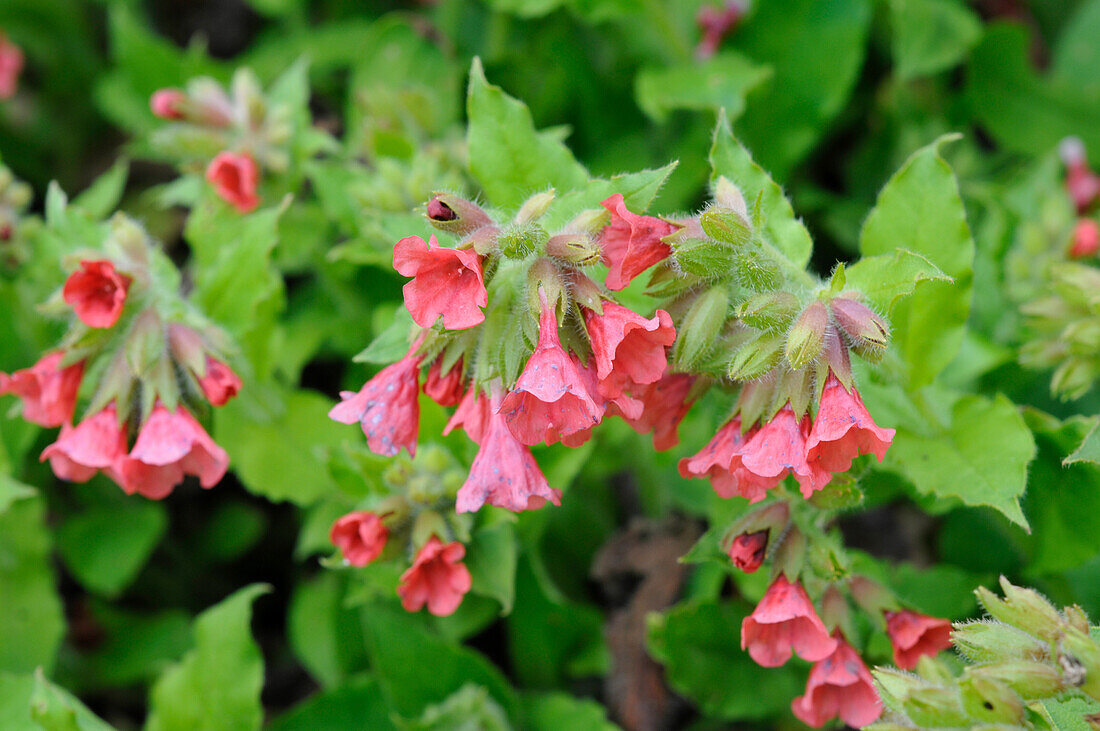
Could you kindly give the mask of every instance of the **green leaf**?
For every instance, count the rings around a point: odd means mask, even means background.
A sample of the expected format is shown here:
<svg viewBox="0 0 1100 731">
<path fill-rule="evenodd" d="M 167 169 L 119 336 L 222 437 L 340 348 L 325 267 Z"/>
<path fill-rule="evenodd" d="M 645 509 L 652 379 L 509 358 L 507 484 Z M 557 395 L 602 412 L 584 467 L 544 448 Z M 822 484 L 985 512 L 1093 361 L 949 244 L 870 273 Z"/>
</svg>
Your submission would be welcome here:
<svg viewBox="0 0 1100 731">
<path fill-rule="evenodd" d="M 514 14 L 518 16 L 527 18 L 544 16 L 562 5 L 565 0 L 487 0 L 487 4 L 495 10 Z"/>
<path fill-rule="evenodd" d="M 784 712 L 789 707 L 790 699 L 802 692 L 800 673 L 792 665 L 763 672 L 739 646 L 741 622 L 752 610 L 743 603 L 684 603 L 665 613 L 650 615 L 648 646 L 653 657 L 665 667 L 666 676 L 672 688 L 698 705 L 706 714 L 724 719 L 761 719 Z"/>
<path fill-rule="evenodd" d="M 981 37 L 982 27 L 979 18 L 959 0 L 890 0 L 889 4 L 892 30 L 892 48 L 899 79 L 906 80 L 931 75 L 950 68 L 963 60 L 969 50 Z"/>
<path fill-rule="evenodd" d="M 999 393 L 992 400 L 979 396 L 966 396 L 955 402 L 950 415 L 950 423 L 943 427 L 928 426 L 928 433 L 915 433 L 905 427 L 912 422 L 898 422 L 898 431 L 887 455 L 888 464 L 898 467 L 920 493 L 957 498 L 969 506 L 986 505 L 998 510 L 1015 523 L 1027 529 L 1029 525 L 1018 503 L 1027 485 L 1027 466 L 1036 454 L 1035 441 L 1016 406 Z"/>
<path fill-rule="evenodd" d="M 1097 87 L 1096 69 L 1100 63 L 1100 51 L 1095 40 L 1100 36 L 1100 0 L 1088 0 L 1079 5 L 1063 29 L 1054 47 L 1051 65 L 1051 75 L 1070 84 Z"/>
<path fill-rule="evenodd" d="M 22 483 L 5 474 L 0 473 L 0 514 L 3 514 L 15 501 L 34 496 L 37 492 L 30 486 Z"/>
<path fill-rule="evenodd" d="M 440 703 L 429 706 L 416 721 L 401 723 L 402 731 L 511 731 L 511 726 L 502 708 L 494 701 L 485 688 L 474 684 L 468 684 L 453 693 Z"/>
<path fill-rule="evenodd" d="M 480 61 L 475 59 L 471 69 L 467 100 L 468 129 L 467 140 L 471 170 L 494 205 L 504 208 L 516 208 L 532 194 L 552 187 L 562 192 L 582 187 L 587 181 L 588 173 L 555 134 L 537 132 L 529 111 L 525 105 L 487 82 Z"/>
<path fill-rule="evenodd" d="M 946 136 L 914 153 L 884 187 L 861 232 L 860 246 L 863 256 L 891 254 L 900 247 L 927 258 L 955 282 L 938 281 L 924 284 L 907 300 L 897 305 L 893 315 L 893 344 L 908 366 L 907 378 L 910 389 L 928 384 L 956 355 L 964 338 L 970 303 L 974 247 L 954 172 L 940 155 L 940 147 L 953 137 Z"/>
<path fill-rule="evenodd" d="M 268 727 L 268 731 L 315 731 L 320 728 L 329 731 L 361 731 L 365 729 L 384 731 L 396 728 L 391 720 L 391 713 L 377 680 L 369 676 L 360 676 L 335 689 L 316 694 L 274 720 Z"/>
<path fill-rule="evenodd" d="M 768 242 L 799 267 L 806 266 L 812 250 L 812 240 L 805 226 L 795 217 L 793 209 L 780 188 L 760 165 L 756 164 L 745 147 L 733 134 L 728 119 L 724 113 L 720 113 L 710 153 L 712 172 L 711 179 L 712 183 L 720 176 L 724 176 L 739 188 L 746 201 L 758 201 L 763 215 L 763 233 Z"/>
<path fill-rule="evenodd" d="M 72 204 L 83 209 L 92 219 L 97 220 L 105 218 L 111 214 L 119 204 L 129 175 L 129 161 L 125 158 L 120 158 L 112 167 L 101 175 L 86 189 L 73 200 Z"/>
<path fill-rule="evenodd" d="M 30 699 L 31 716 L 39 726 L 47 731 L 112 731 L 112 727 L 100 719 L 85 707 L 83 703 L 64 689 L 49 682 L 40 668 L 34 675 L 35 686 Z"/>
<path fill-rule="evenodd" d="M 635 79 L 635 95 L 642 110 L 657 122 L 664 122 L 671 111 L 683 109 L 701 111 L 717 111 L 723 108 L 731 119 L 737 119 L 745 109 L 745 95 L 770 76 L 770 69 L 755 63 L 738 54 L 726 51 L 702 62 L 694 61 L 671 66 L 651 66 L 642 69 Z"/>
<path fill-rule="evenodd" d="M 1100 711 L 1100 703 L 1090 698 L 1068 696 L 1063 698 L 1049 699 L 1039 702 L 1053 731 L 1091 731 L 1095 727 L 1084 719 L 1088 716 L 1093 715 Z"/>
<path fill-rule="evenodd" d="M 394 312 L 391 323 L 362 351 L 353 358 L 353 362 L 388 365 L 402 358 L 410 348 L 409 336 L 412 331 L 413 323 L 411 316 L 405 307 L 398 307 Z"/>
<path fill-rule="evenodd" d="M 522 700 L 525 720 L 524 728 L 534 731 L 556 731 L 560 729 L 568 729 L 572 731 L 614 731 L 619 728 L 607 719 L 606 709 L 594 700 L 576 698 L 565 693 L 556 692 L 552 693 L 525 695 Z"/>
<path fill-rule="evenodd" d="M 263 718 L 260 694 L 264 677 L 263 658 L 251 635 L 250 626 L 254 599 L 270 590 L 266 585 L 251 585 L 240 590 L 198 616 L 193 624 L 194 648 L 178 663 L 168 668 L 153 686 L 150 695 L 150 714 L 145 727 L 147 731 L 238 729 L 259 729 Z"/>
<path fill-rule="evenodd" d="M 889 314 L 899 300 L 912 294 L 920 282 L 927 281 L 952 282 L 951 278 L 925 257 L 905 249 L 897 248 L 894 253 L 864 257 L 845 269 L 846 289 L 853 289 L 865 295 L 867 303 L 882 313 Z"/>
<path fill-rule="evenodd" d="M 41 666 L 48 672 L 52 670 L 65 627 L 61 602 L 56 589 L 56 579 L 50 563 L 50 541 L 44 519 L 45 509 L 42 499 L 35 497 L 15 501 L 0 517 L 0 587 L 0 671 L 29 672 Z"/>
<path fill-rule="evenodd" d="M 472 591 L 496 600 L 501 603 L 501 612 L 506 615 L 511 612 L 514 600 L 516 566 L 518 547 L 513 523 L 503 521 L 481 527 L 474 532 L 467 551 L 466 563 L 472 577 Z"/>
<path fill-rule="evenodd" d="M 601 202 L 615 193 L 623 194 L 626 206 L 634 213 L 646 211 L 678 164 L 674 161 L 663 167 L 618 175 L 608 179 L 592 179 L 582 188 L 557 197 L 546 215 L 540 222 L 548 231 L 555 231 L 566 224 L 583 211 L 598 208 Z"/>
<path fill-rule="evenodd" d="M 1092 427 L 1084 437 L 1074 451 L 1063 460 L 1063 464 L 1068 465 L 1079 462 L 1089 462 L 1100 464 L 1100 418 L 1094 422 Z"/>
<path fill-rule="evenodd" d="M 325 688 L 336 688 L 353 673 L 366 668 L 366 656 L 357 612 L 345 606 L 345 580 L 338 572 L 327 571 L 310 580 L 298 584 L 291 599 L 287 622 L 288 639 L 295 655 L 311 675 Z"/>
<path fill-rule="evenodd" d="M 56 535 L 57 547 L 63 562 L 76 579 L 87 589 L 108 597 L 115 596 L 128 586 L 145 564 L 167 529 L 167 515 L 163 504 L 131 498 L 97 506 L 67 518 L 58 528 Z"/>
</svg>

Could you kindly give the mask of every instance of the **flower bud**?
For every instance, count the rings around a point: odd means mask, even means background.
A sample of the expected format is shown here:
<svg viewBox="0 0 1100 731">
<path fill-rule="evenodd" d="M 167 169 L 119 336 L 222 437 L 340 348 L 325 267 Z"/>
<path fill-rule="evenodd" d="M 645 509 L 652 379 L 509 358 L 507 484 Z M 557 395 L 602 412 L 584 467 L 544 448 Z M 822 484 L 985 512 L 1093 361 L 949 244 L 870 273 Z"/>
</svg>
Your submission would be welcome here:
<svg viewBox="0 0 1100 731">
<path fill-rule="evenodd" d="M 759 243 L 752 242 L 734 250 L 733 269 L 743 285 L 755 291 L 768 291 L 780 288 L 783 284 L 783 276 L 781 267 L 774 254 L 765 250 Z"/>
<path fill-rule="evenodd" d="M 880 584 L 862 575 L 855 575 L 850 578 L 848 582 L 849 589 L 855 601 L 866 613 L 875 618 L 881 619 L 881 615 L 884 611 L 897 609 L 899 605 L 891 592 Z"/>
<path fill-rule="evenodd" d="M 733 268 L 736 255 L 731 246 L 725 243 L 705 238 L 697 238 L 677 237 L 672 244 L 676 263 L 682 271 L 702 277 L 714 279 L 724 276 Z"/>
<path fill-rule="evenodd" d="M 760 531 L 769 531 L 773 534 L 778 534 L 785 530 L 789 521 L 790 509 L 789 504 L 785 501 L 777 501 L 761 507 L 751 510 L 743 515 L 731 525 L 726 534 L 727 536 Z"/>
<path fill-rule="evenodd" d="M 904 713 L 920 728 L 935 728 L 952 727 L 967 728 L 972 725 L 969 715 L 964 711 L 956 692 L 947 688 L 928 686 L 911 689 L 901 703 Z"/>
<path fill-rule="evenodd" d="M 724 176 L 719 176 L 714 184 L 713 197 L 717 205 L 730 210 L 738 214 L 745 220 L 749 220 L 749 211 L 743 195 L 739 188 Z"/>
<path fill-rule="evenodd" d="M 602 295 L 600 288 L 594 281 L 578 269 L 571 267 L 566 267 L 562 273 L 563 278 L 570 291 L 573 300 L 581 306 L 594 311 L 598 314 L 603 314 Z"/>
<path fill-rule="evenodd" d="M 499 228 L 493 225 L 488 225 L 480 228 L 471 234 L 463 241 L 463 245 L 472 247 L 477 254 L 485 256 L 498 249 L 499 244 L 498 240 L 500 232 Z"/>
<path fill-rule="evenodd" d="M 431 224 L 437 229 L 460 236 L 466 236 L 483 227 L 491 224 L 492 220 L 482 208 L 473 202 L 452 194 L 436 192 L 427 205 L 426 216 Z"/>
<path fill-rule="evenodd" d="M 992 679 L 1004 684 L 1025 700 L 1046 698 L 1058 695 L 1066 689 L 1061 673 L 1052 664 L 1028 660 L 1001 661 L 978 667 L 971 667 L 966 672 L 972 676 Z"/>
<path fill-rule="evenodd" d="M 767 529 L 751 533 L 743 533 L 736 536 L 730 544 L 727 552 L 731 560 L 737 568 L 747 573 L 752 573 L 759 569 L 765 558 L 768 546 L 769 533 Z"/>
<path fill-rule="evenodd" d="M 597 242 L 587 234 L 579 233 L 562 233 L 550 237 L 546 243 L 546 251 L 549 256 L 583 266 L 596 263 L 600 259 L 601 251 Z"/>
<path fill-rule="evenodd" d="M 889 328 L 881 318 L 866 306 L 856 300 L 844 297 L 837 297 L 830 302 L 830 309 L 834 319 L 840 329 L 849 339 L 857 353 L 874 363 L 880 360 L 889 342 Z"/>
<path fill-rule="evenodd" d="M 518 226 L 525 226 L 536 221 L 546 213 L 555 198 L 555 193 L 553 189 L 535 194 L 526 200 L 522 205 L 514 218 L 513 223 Z"/>
<path fill-rule="evenodd" d="M 1076 320 L 1069 324 L 1061 333 L 1060 338 L 1070 347 L 1070 351 L 1085 355 L 1091 355 L 1100 350 L 1100 319 L 1090 319 Z"/>
<path fill-rule="evenodd" d="M 1098 377 L 1097 369 L 1090 360 L 1084 358 L 1072 357 L 1063 361 L 1051 376 L 1051 393 L 1065 399 L 1074 399 L 1082 397 L 1092 388 Z"/>
<path fill-rule="evenodd" d="M 1100 270 L 1090 266 L 1074 262 L 1064 262 L 1050 268 L 1055 291 L 1070 304 L 1079 307 L 1090 309 L 1100 304 Z"/>
<path fill-rule="evenodd" d="M 964 710 L 974 719 L 986 723 L 1018 724 L 1023 719 L 1025 711 L 1023 703 L 1013 690 L 1004 683 L 990 677 L 974 674 L 968 669 L 959 681 L 959 694 Z"/>
<path fill-rule="evenodd" d="M 725 323 L 729 307 L 729 296 L 725 287 L 719 286 L 708 290 L 697 297 L 681 321 L 673 353 L 673 360 L 678 370 L 690 372 L 695 365 L 714 348 L 717 337 Z"/>
<path fill-rule="evenodd" d="M 1090 626 L 1088 616 L 1080 606 L 1076 605 L 1072 605 L 1064 608 L 1063 613 L 1064 618 L 1068 626 L 1086 634 L 1090 632 Z"/>
<path fill-rule="evenodd" d="M 1100 225 L 1095 220 L 1084 218 L 1077 221 L 1073 231 L 1069 253 L 1070 258 L 1078 259 L 1096 255 L 1100 248 Z"/>
<path fill-rule="evenodd" d="M 787 360 L 793 368 L 800 369 L 808 365 L 818 357 L 824 345 L 825 331 L 828 324 L 828 313 L 824 304 L 818 300 L 809 305 L 795 321 L 787 335 L 785 351 Z"/>
<path fill-rule="evenodd" d="M 148 374 L 156 363 L 164 357 L 165 335 L 163 325 L 155 310 L 149 309 L 141 313 L 136 319 L 133 326 L 127 336 L 125 350 L 126 362 L 132 373 L 139 378 Z"/>
<path fill-rule="evenodd" d="M 522 226 L 508 226 L 500 234 L 498 238 L 498 244 L 502 254 L 511 259 L 524 259 L 537 252 L 543 251 L 548 240 L 549 236 L 543 228 L 535 223 Z"/>
<path fill-rule="evenodd" d="M 1072 668 L 1075 672 L 1066 672 L 1066 679 L 1084 693 L 1096 699 L 1100 699 L 1100 645 L 1088 634 L 1071 629 L 1066 632 L 1060 644 L 1060 664 L 1065 668 Z"/>
<path fill-rule="evenodd" d="M 528 270 L 527 279 L 528 306 L 530 311 L 536 314 L 542 312 L 543 298 L 556 312 L 560 306 L 563 310 L 567 301 L 567 295 L 564 281 L 559 266 L 552 260 L 545 257 L 537 258 Z"/>
<path fill-rule="evenodd" d="M 201 374 L 205 372 L 207 352 L 201 337 L 195 330 L 188 326 L 177 324 L 170 324 L 168 328 L 168 338 L 170 350 L 173 358 L 185 368 L 195 373 Z"/>
<path fill-rule="evenodd" d="M 755 295 L 740 304 L 735 311 L 736 316 L 747 324 L 763 330 L 774 330 L 785 329 L 793 320 L 798 313 L 799 303 L 794 295 L 786 291 L 776 290 Z"/>
<path fill-rule="evenodd" d="M 728 366 L 728 374 L 731 379 L 742 381 L 754 380 L 764 375 L 776 366 L 780 362 L 783 352 L 784 336 L 780 333 L 769 333 L 765 332 L 740 347 L 735 353 Z"/>
<path fill-rule="evenodd" d="M 1063 628 L 1062 620 L 1056 609 L 1036 591 L 1012 585 L 1006 578 L 1001 577 L 1000 582 L 1006 599 L 1001 600 L 985 587 L 979 587 L 976 592 L 980 602 L 992 617 L 1048 641 L 1054 641 L 1061 635 Z"/>
<path fill-rule="evenodd" d="M 439 537 L 446 537 L 451 534 L 445 518 L 437 511 L 429 509 L 424 509 L 416 516 L 411 533 L 411 540 L 413 545 L 417 550 L 429 541 L 433 535 Z"/>
<path fill-rule="evenodd" d="M 858 506 L 863 502 L 864 494 L 859 486 L 859 481 L 849 473 L 835 474 L 832 479 L 825 488 L 814 493 L 809 500 L 812 505 L 821 510 L 849 510 Z"/>
<path fill-rule="evenodd" d="M 699 220 L 704 232 L 712 238 L 736 248 L 743 247 L 751 242 L 753 234 L 751 225 L 746 215 L 735 210 L 719 205 L 712 205 L 700 215 Z"/>
<path fill-rule="evenodd" d="M 1037 661 L 1047 657 L 1049 653 L 1048 644 L 1017 628 L 997 621 L 982 620 L 956 625 L 951 637 L 952 644 L 958 652 L 977 663 L 1016 659 Z"/>
</svg>

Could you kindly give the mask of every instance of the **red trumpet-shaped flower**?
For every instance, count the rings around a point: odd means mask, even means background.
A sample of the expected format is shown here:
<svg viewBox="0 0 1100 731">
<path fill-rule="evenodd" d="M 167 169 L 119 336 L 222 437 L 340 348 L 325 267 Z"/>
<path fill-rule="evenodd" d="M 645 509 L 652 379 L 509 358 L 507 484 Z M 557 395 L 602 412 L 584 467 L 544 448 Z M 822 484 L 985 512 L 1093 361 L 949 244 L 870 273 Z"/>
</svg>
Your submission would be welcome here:
<svg viewBox="0 0 1100 731">
<path fill-rule="evenodd" d="M 815 663 L 811 669 L 805 693 L 792 701 L 792 711 L 797 718 L 815 728 L 823 726 L 831 719 L 840 718 L 845 724 L 857 728 L 865 727 L 878 719 L 882 712 L 882 705 L 869 670 L 855 650 L 837 633 L 837 645 L 835 651 L 826 658 Z"/>
<path fill-rule="evenodd" d="M 418 236 L 405 237 L 394 245 L 393 268 L 404 276 L 413 277 L 403 288 L 404 302 L 414 321 L 422 327 L 431 328 L 441 316 L 444 329 L 458 330 L 474 327 L 485 320 L 482 310 L 488 303 L 487 291 L 484 284 L 480 256 L 471 249 L 457 249 L 439 246 L 433 234 L 427 243 Z"/>
<path fill-rule="evenodd" d="M 665 451 L 679 444 L 678 427 L 692 405 L 689 395 L 695 378 L 689 374 L 676 373 L 664 375 L 659 381 L 633 389 L 631 393 L 643 406 L 641 413 L 637 418 L 623 417 L 631 427 L 641 434 L 652 432 L 654 448 L 658 451 Z"/>
<path fill-rule="evenodd" d="M 329 418 L 348 425 L 359 422 L 372 452 L 385 456 L 395 456 L 403 446 L 411 455 L 415 455 L 419 421 L 419 359 L 411 353 L 385 368 L 366 383 L 358 393 L 341 392 L 342 402 L 330 410 Z"/>
<path fill-rule="evenodd" d="M 247 213 L 258 207 L 260 200 L 257 191 L 259 180 L 259 169 L 254 160 L 249 154 L 224 151 L 213 158 L 206 171 L 206 179 L 213 185 L 218 196 L 233 206 L 241 213 Z"/>
<path fill-rule="evenodd" d="M 741 648 L 747 650 L 754 661 L 765 667 L 776 667 L 784 664 L 795 653 L 807 661 L 814 662 L 824 659 L 835 651 L 838 642 L 831 637 L 815 610 L 806 592 L 798 582 L 792 583 L 781 573 L 771 585 L 751 615 L 743 620 L 741 631 Z"/>
<path fill-rule="evenodd" d="M 0 32 L 0 100 L 10 99 L 17 91 L 19 76 L 24 66 L 24 55 L 22 49 L 17 45 L 11 42 L 4 34 Z"/>
<path fill-rule="evenodd" d="M 208 434 L 186 409 L 180 405 L 173 413 L 159 402 L 141 428 L 133 447 L 128 454 L 120 458 L 117 468 L 121 487 L 129 494 L 139 493 L 148 498 L 158 500 L 168 496 L 187 474 L 198 478 L 202 487 L 209 489 L 216 485 L 225 474 L 229 461 L 228 455 Z"/>
<path fill-rule="evenodd" d="M 894 437 L 895 429 L 879 428 L 866 410 L 858 391 L 853 387 L 850 393 L 835 376 L 830 375 L 823 391 L 818 412 L 805 443 L 806 460 L 815 474 L 825 474 L 825 485 L 833 474 L 849 470 L 854 457 L 872 452 L 881 462 Z M 809 496 L 803 485 L 803 494 Z"/>
<path fill-rule="evenodd" d="M 766 554 L 769 540 L 769 530 L 763 530 L 750 533 L 743 533 L 735 537 L 731 543 L 728 552 L 731 560 L 737 568 L 747 573 L 752 573 L 759 569 L 763 562 Z"/>
<path fill-rule="evenodd" d="M 785 473 L 763 476 L 745 468 L 742 459 L 742 451 L 755 432 L 742 435 L 740 418 L 736 417 L 720 428 L 710 443 L 694 456 L 679 460 L 680 475 L 686 478 L 694 477 L 708 477 L 719 497 L 730 498 L 739 495 L 754 503 L 764 499 L 766 491 L 778 485 Z"/>
<path fill-rule="evenodd" d="M 475 388 L 471 385 L 466 391 L 455 412 L 444 428 L 443 435 L 448 435 L 456 428 L 462 428 L 473 442 L 481 444 L 485 433 L 488 431 L 489 422 L 493 415 L 493 408 L 486 393 L 482 392 L 475 393 Z"/>
<path fill-rule="evenodd" d="M 952 645 L 951 638 L 952 627 L 950 621 L 925 615 L 907 609 L 897 612 L 886 611 L 885 615 L 887 622 L 887 633 L 893 647 L 894 664 L 905 671 L 916 667 L 918 660 L 925 655 L 933 656 Z"/>
<path fill-rule="evenodd" d="M 23 400 L 23 419 L 45 427 L 56 427 L 70 422 L 74 413 L 76 400 L 84 369 L 84 362 L 80 361 L 65 368 L 59 367 L 64 357 L 64 352 L 55 352 L 43 357 L 32 367 L 16 371 L 10 375 L 0 373 L 0 394 L 12 394 Z"/>
<path fill-rule="evenodd" d="M 58 478 L 76 482 L 83 482 L 92 478 L 97 471 L 104 470 L 114 479 L 119 479 L 115 470 L 116 463 L 126 452 L 126 435 L 119 423 L 115 407 L 111 404 L 73 427 L 67 424 L 63 425 L 58 439 L 44 450 L 41 456 L 43 461 L 48 459 L 52 470 Z"/>
<path fill-rule="evenodd" d="M 352 566 L 363 567 L 375 560 L 382 552 L 388 539 L 389 533 L 380 516 L 370 511 L 357 511 L 342 516 L 333 523 L 330 533 L 330 541 L 340 549 L 347 563 Z"/>
<path fill-rule="evenodd" d="M 675 342 L 676 333 L 669 313 L 659 309 L 653 318 L 647 319 L 628 309 L 612 302 L 604 302 L 602 314 L 586 308 L 582 309 L 586 328 L 591 340 L 599 384 L 599 392 L 606 398 L 615 398 L 633 387 L 654 383 L 660 379 L 667 367 L 666 348 Z"/>
<path fill-rule="evenodd" d="M 447 407 L 459 404 L 463 398 L 465 387 L 463 376 L 462 361 L 454 363 L 444 376 L 441 372 L 442 366 L 441 357 L 433 361 L 426 376 L 423 388 L 424 393 L 441 406 Z"/>
<path fill-rule="evenodd" d="M 542 295 L 539 342 L 512 390 L 501 402 L 499 413 L 503 414 L 510 430 L 521 443 L 531 445 L 544 441 L 551 443 L 598 424 L 604 414 L 604 405 L 596 403 L 590 393 L 582 367 L 564 351 L 560 343 L 554 310 Z"/>
<path fill-rule="evenodd" d="M 610 268 L 605 283 L 612 290 L 621 290 L 628 286 L 634 277 L 671 255 L 671 247 L 660 239 L 675 231 L 674 226 L 658 218 L 635 214 L 627 210 L 622 194 L 614 194 L 600 204 L 611 213 L 610 223 L 602 232 L 600 240 L 603 261 Z"/>
<path fill-rule="evenodd" d="M 131 279 L 117 272 L 112 262 L 108 260 L 81 261 L 81 269 L 74 272 L 67 279 L 62 292 L 64 301 L 72 307 L 80 320 L 89 327 L 100 328 L 108 328 L 113 326 L 119 318 L 123 309 Z"/>
<path fill-rule="evenodd" d="M 209 402 L 214 406 L 223 406 L 241 390 L 243 384 L 239 376 L 226 364 L 213 358 L 208 357 L 206 363 L 206 373 L 198 379 L 200 387 Z"/>
<path fill-rule="evenodd" d="M 1100 223 L 1092 219 L 1082 218 L 1076 224 L 1073 231 L 1069 255 L 1072 258 L 1078 259 L 1096 255 L 1100 250 Z"/>
<path fill-rule="evenodd" d="M 438 537 L 432 536 L 426 544 L 419 550 L 411 567 L 402 574 L 397 591 L 402 600 L 402 604 L 406 611 L 415 612 L 427 605 L 428 611 L 435 616 L 448 616 L 454 613 L 471 587 L 472 579 L 469 571 L 461 561 L 465 554 L 465 547 L 457 541 L 444 545 Z"/>
<path fill-rule="evenodd" d="M 832 476 L 817 463 L 808 463 L 806 456 L 806 438 L 811 426 L 808 415 L 799 420 L 789 406 L 785 406 L 769 421 L 763 424 L 748 438 L 740 451 L 742 464 L 745 469 L 763 480 L 780 480 L 792 472 L 799 483 L 803 497 L 808 497 L 826 485 Z"/>
</svg>

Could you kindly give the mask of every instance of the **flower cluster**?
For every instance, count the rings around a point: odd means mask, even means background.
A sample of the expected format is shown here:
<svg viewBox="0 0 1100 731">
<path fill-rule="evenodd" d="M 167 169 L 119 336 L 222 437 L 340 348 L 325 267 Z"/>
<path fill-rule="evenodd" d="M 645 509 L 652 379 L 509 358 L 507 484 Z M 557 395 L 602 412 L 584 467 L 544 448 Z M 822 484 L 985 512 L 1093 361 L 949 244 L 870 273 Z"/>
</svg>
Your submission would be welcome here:
<svg viewBox="0 0 1100 731">
<path fill-rule="evenodd" d="M 175 271 L 133 222 L 121 216 L 114 218 L 105 248 L 107 256 L 82 258 L 60 291 L 58 307 L 71 309 L 75 317 L 61 344 L 31 367 L 0 376 L 0 392 L 21 398 L 24 418 L 45 428 L 61 427 L 59 437 L 41 453 L 59 478 L 83 483 L 102 471 L 128 492 L 154 499 L 164 498 L 188 475 L 196 476 L 206 489 L 220 482 L 228 466 L 228 455 L 208 435 L 193 414 L 208 407 L 224 405 L 241 387 L 241 380 L 224 362 L 225 336 L 177 297 L 161 272 Z M 77 406 L 82 390 L 89 400 L 78 420 Z"/>
</svg>

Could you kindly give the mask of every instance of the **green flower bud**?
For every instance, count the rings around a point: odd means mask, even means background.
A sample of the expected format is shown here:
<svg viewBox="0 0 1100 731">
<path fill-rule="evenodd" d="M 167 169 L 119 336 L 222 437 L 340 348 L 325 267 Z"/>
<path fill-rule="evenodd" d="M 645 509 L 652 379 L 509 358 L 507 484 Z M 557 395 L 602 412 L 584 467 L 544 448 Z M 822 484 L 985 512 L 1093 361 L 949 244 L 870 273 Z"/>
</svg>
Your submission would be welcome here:
<svg viewBox="0 0 1100 731">
<path fill-rule="evenodd" d="M 785 351 L 787 360 L 793 368 L 800 369 L 808 365 L 818 357 L 824 346 L 825 331 L 828 324 L 828 313 L 824 304 L 818 300 L 809 305 L 795 321 L 787 335 Z"/>
<path fill-rule="evenodd" d="M 823 510 L 849 510 L 859 506 L 863 501 L 864 495 L 859 486 L 858 480 L 849 473 L 836 474 L 824 489 L 814 492 L 809 501 L 813 506 Z"/>
<path fill-rule="evenodd" d="M 526 200 L 521 206 L 514 219 L 514 224 L 518 226 L 525 226 L 532 223 L 542 217 L 547 211 L 555 198 L 555 193 L 552 188 L 551 190 L 535 194 Z"/>
<path fill-rule="evenodd" d="M 550 235 L 538 224 L 529 224 L 522 226 L 508 226 L 499 234 L 498 243 L 501 253 L 511 259 L 524 259 L 537 252 L 543 251 Z"/>
<path fill-rule="evenodd" d="M 1002 576 L 1000 582 L 1005 596 L 1004 600 L 999 599 L 990 591 L 984 587 L 980 587 L 975 591 L 981 603 L 992 617 L 1048 641 L 1055 641 L 1062 633 L 1063 625 L 1060 615 L 1050 602 L 1033 590 L 1014 586 Z"/>
<path fill-rule="evenodd" d="M 1066 689 L 1061 673 L 1050 664 L 1029 660 L 1009 660 L 971 668 L 967 672 L 973 676 L 992 679 L 1004 684 L 1025 700 L 1041 699 L 1056 696 Z"/>
<path fill-rule="evenodd" d="M 1065 679 L 1067 683 L 1093 698 L 1100 699 L 1100 645 L 1088 634 L 1070 628 L 1065 634 L 1060 644 L 1061 653 L 1059 660 L 1065 671 Z"/>
<path fill-rule="evenodd" d="M 573 264 L 584 265 L 593 264 L 600 260 L 601 250 L 599 245 L 590 235 L 579 233 L 562 233 L 550 237 L 546 243 L 546 249 L 547 255 Z"/>
<path fill-rule="evenodd" d="M 751 224 L 745 215 L 732 209 L 717 205 L 712 205 L 701 214 L 699 218 L 700 223 L 705 233 L 712 238 L 736 248 L 744 247 L 751 242 L 753 234 Z"/>
<path fill-rule="evenodd" d="M 1092 387 L 1098 378 L 1097 366 L 1089 359 L 1078 357 L 1070 357 L 1063 361 L 1055 370 L 1051 378 L 1051 393 L 1063 399 L 1076 399 L 1085 395 Z"/>
<path fill-rule="evenodd" d="M 964 710 L 974 719 L 987 723 L 1006 723 L 1017 724 L 1023 719 L 1025 711 L 1022 700 L 1008 685 L 993 678 L 973 674 L 969 667 L 959 682 L 959 693 Z"/>
<path fill-rule="evenodd" d="M 996 621 L 982 620 L 956 624 L 951 636 L 952 643 L 956 650 L 973 661 L 979 663 L 1013 659 L 1040 660 L 1049 656 L 1049 644 L 1015 627 Z"/>
<path fill-rule="evenodd" d="M 733 268 L 743 285 L 755 291 L 768 291 L 780 288 L 783 283 L 783 276 L 780 264 L 775 260 L 774 256 L 757 243 L 751 242 L 735 250 L 736 254 L 733 260 Z"/>
<path fill-rule="evenodd" d="M 736 309 L 735 313 L 744 323 L 763 330 L 772 330 L 785 329 L 793 320 L 798 313 L 799 303 L 794 295 L 785 291 L 778 290 L 758 294 L 741 303 Z"/>
<path fill-rule="evenodd" d="M 412 544 L 418 549 L 428 542 L 433 535 L 439 537 L 444 543 L 448 542 L 451 534 L 448 524 L 442 515 L 434 510 L 423 510 L 417 515 L 412 528 L 411 535 Z"/>
<path fill-rule="evenodd" d="M 724 286 L 718 286 L 710 289 L 698 296 L 691 305 L 681 322 L 673 352 L 673 361 L 679 371 L 691 371 L 715 346 L 716 340 L 726 321 L 729 308 L 729 296 Z"/>
<path fill-rule="evenodd" d="M 740 347 L 735 353 L 728 366 L 728 376 L 734 380 L 747 381 L 761 377 L 777 365 L 781 360 L 783 351 L 784 337 L 781 333 L 769 333 L 765 332 Z"/>
<path fill-rule="evenodd" d="M 963 709 L 958 693 L 950 689 L 931 686 L 911 690 L 901 701 L 902 711 L 921 728 L 954 727 L 970 728 L 972 724 L 969 714 Z"/>
<path fill-rule="evenodd" d="M 676 263 L 685 272 L 706 278 L 718 278 L 728 274 L 735 265 L 736 253 L 728 244 L 708 239 L 678 237 L 672 245 Z"/>
</svg>

